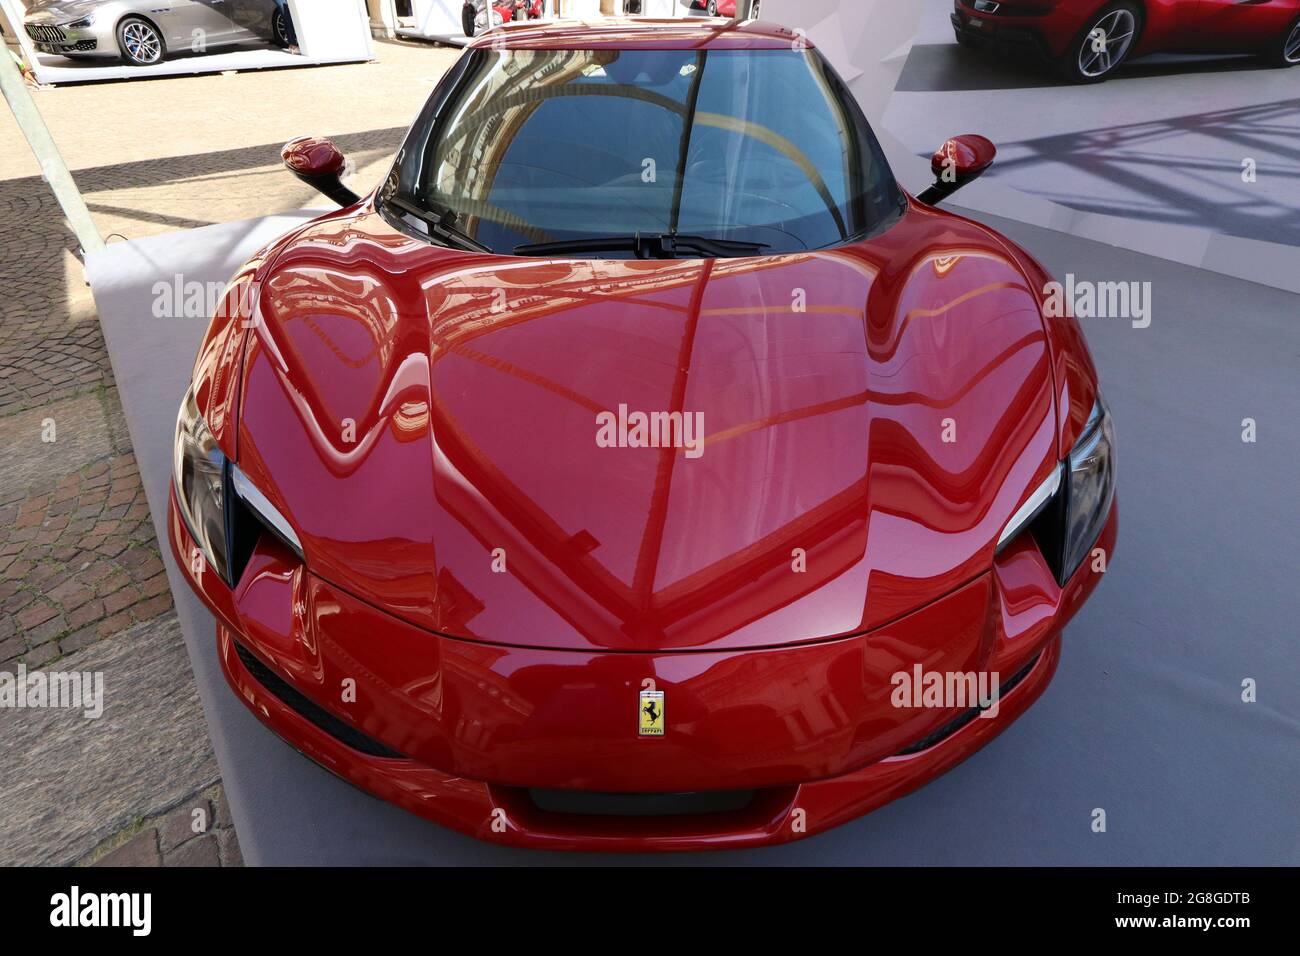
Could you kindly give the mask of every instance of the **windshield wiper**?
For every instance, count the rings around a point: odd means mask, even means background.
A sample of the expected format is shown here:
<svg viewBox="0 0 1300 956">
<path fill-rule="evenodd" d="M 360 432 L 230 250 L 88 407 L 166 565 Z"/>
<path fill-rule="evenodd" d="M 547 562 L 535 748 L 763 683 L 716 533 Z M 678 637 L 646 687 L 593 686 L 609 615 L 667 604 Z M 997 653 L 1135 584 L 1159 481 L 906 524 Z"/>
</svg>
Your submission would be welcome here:
<svg viewBox="0 0 1300 956">
<path fill-rule="evenodd" d="M 637 233 L 629 235 L 595 237 L 519 245 L 514 248 L 515 255 L 522 256 L 553 254 L 585 254 L 607 252 L 633 252 L 638 259 L 676 259 L 679 252 L 687 252 L 708 258 L 719 258 L 756 255 L 769 246 L 765 243 L 707 238 L 699 236 L 672 233 L 654 234 Z"/>
<path fill-rule="evenodd" d="M 441 212 L 423 207 L 399 194 L 394 194 L 387 199 L 387 203 L 423 222 L 429 229 L 431 236 L 468 251 L 490 253 L 492 250 L 455 226 L 455 222 L 459 219 L 459 213 L 449 208 Z"/>
</svg>

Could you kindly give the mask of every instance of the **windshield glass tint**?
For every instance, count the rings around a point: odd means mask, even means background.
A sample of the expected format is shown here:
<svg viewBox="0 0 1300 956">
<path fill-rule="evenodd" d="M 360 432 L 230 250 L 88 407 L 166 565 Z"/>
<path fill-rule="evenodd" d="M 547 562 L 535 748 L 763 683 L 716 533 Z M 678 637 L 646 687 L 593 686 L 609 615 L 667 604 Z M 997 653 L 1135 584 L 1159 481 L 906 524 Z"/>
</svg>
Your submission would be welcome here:
<svg viewBox="0 0 1300 956">
<path fill-rule="evenodd" d="M 859 238 L 895 218 L 902 197 L 859 108 L 816 52 L 790 50 L 471 50 L 430 100 L 400 154 L 394 185 L 408 201 L 439 214 L 449 209 L 459 214 L 456 227 L 499 254 L 511 254 L 517 245 L 635 234 L 677 234 L 763 244 L 763 255 L 820 248 Z"/>
</svg>

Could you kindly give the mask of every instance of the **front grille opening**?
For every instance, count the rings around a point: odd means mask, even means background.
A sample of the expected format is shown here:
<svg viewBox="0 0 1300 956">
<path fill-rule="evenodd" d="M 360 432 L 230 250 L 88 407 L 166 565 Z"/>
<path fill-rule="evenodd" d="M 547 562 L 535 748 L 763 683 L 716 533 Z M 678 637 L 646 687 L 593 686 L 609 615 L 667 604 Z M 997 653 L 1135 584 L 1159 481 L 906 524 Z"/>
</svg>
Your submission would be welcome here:
<svg viewBox="0 0 1300 956">
<path fill-rule="evenodd" d="M 730 813 L 736 813 L 750 807 L 755 797 L 755 790 L 706 791 L 678 793 L 610 793 L 532 788 L 527 791 L 530 799 L 538 809 L 552 813 L 590 816 L 625 817 L 659 817 Z"/>
<path fill-rule="evenodd" d="M 957 732 L 978 717 L 983 709 L 977 706 L 966 710 L 928 735 L 899 752 L 894 756 L 903 756 L 915 754 L 934 746 Z M 1006 681 L 1000 684 L 998 695 L 999 702 L 1027 677 L 1042 656 L 1040 652 L 1023 668 Z"/>
<path fill-rule="evenodd" d="M 26 29 L 30 37 L 40 42 L 53 43 L 60 43 L 66 40 L 66 34 L 58 27 L 38 25 L 27 25 Z"/>
<path fill-rule="evenodd" d="M 266 690 L 295 712 L 321 730 L 345 745 L 366 755 L 391 759 L 406 759 L 404 755 L 389 748 L 339 719 L 306 697 L 282 679 L 237 641 L 232 641 L 235 651 L 246 670 Z"/>
</svg>

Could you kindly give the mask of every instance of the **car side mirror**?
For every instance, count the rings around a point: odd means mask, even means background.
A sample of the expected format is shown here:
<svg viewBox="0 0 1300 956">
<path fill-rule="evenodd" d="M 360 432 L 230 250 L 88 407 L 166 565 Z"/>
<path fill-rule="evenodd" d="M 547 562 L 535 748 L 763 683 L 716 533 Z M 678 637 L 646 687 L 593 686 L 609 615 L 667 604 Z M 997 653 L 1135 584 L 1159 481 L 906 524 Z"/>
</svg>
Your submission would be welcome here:
<svg viewBox="0 0 1300 956">
<path fill-rule="evenodd" d="M 935 206 L 965 185 L 981 176 L 993 163 L 996 156 L 996 147 L 991 141 L 981 135 L 965 134 L 948 139 L 934 154 L 931 161 L 931 168 L 936 178 L 935 183 L 918 196 L 919 201 Z"/>
<path fill-rule="evenodd" d="M 286 143 L 281 152 L 283 163 L 298 178 L 319 191 L 341 206 L 347 206 L 359 201 L 360 197 L 344 185 L 341 178 L 346 166 L 345 156 L 326 138 L 303 136 Z"/>
</svg>

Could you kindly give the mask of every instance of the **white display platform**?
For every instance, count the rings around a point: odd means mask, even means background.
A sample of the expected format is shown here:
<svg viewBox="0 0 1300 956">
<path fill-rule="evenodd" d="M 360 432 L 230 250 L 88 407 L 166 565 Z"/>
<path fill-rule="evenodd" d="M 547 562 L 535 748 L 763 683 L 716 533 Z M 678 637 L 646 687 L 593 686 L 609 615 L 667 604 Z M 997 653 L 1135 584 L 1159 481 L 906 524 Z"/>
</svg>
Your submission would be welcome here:
<svg viewBox="0 0 1300 956">
<path fill-rule="evenodd" d="M 1294 652 L 1295 592 L 1288 555 L 1300 530 L 1300 511 L 1284 507 L 1295 483 L 1296 445 L 1287 434 L 1300 391 L 1293 363 L 1300 339 L 1289 294 L 1020 224 L 980 217 L 1025 246 L 1055 274 L 1141 276 L 1152 281 L 1159 310 L 1148 330 L 1115 320 L 1090 320 L 1084 325 L 1118 429 L 1120 536 L 1107 577 L 1067 630 L 1060 668 L 1043 697 L 1001 736 L 953 770 L 899 801 L 815 838 L 774 848 L 683 856 L 571 854 L 514 849 L 473 840 L 372 798 L 308 761 L 259 723 L 224 683 L 216 655 L 214 621 L 162 551 L 244 858 L 251 865 L 389 864 L 506 865 L 863 865 L 1295 865 L 1300 859 L 1294 804 L 1300 761 L 1294 730 L 1300 723 L 1300 660 Z M 246 254 L 311 216 L 300 212 L 113 243 L 86 264 L 156 531 L 163 541 L 175 415 L 207 320 L 155 318 L 152 306 L 156 281 L 226 282 Z M 1261 441 L 1242 444 L 1238 424 L 1245 414 L 1259 417 Z M 1259 680 L 1259 704 L 1240 701 L 1243 677 Z M 1094 807 L 1107 808 L 1111 833 L 1091 832 Z M 1239 310 L 1251 322 L 1224 322 Z"/>
<path fill-rule="evenodd" d="M 141 79 L 231 71 L 295 67 L 373 60 L 368 17 L 363 0 L 288 0 L 298 44 L 296 52 L 253 43 L 220 48 L 221 52 L 203 53 L 177 53 L 151 66 L 135 66 L 111 59 L 72 60 L 61 56 L 37 52 L 30 39 L 22 28 L 24 0 L 0 0 L 7 17 L 16 26 L 18 41 L 39 83 L 47 85 L 123 79 Z"/>
<path fill-rule="evenodd" d="M 413 15 L 394 26 L 394 33 L 401 37 L 430 40 L 463 47 L 472 39 L 464 34 L 461 19 L 462 0 L 412 0 Z M 542 20 L 555 18 L 589 20 L 602 19 L 600 0 L 547 0 L 546 12 Z M 704 10 L 693 7 L 691 0 L 642 0 L 642 10 L 636 17 L 657 18 L 683 18 L 706 15 Z M 622 0 L 618 0 L 618 9 L 621 16 Z"/>
<path fill-rule="evenodd" d="M 433 40 L 463 47 L 471 39 L 464 34 L 461 18 L 462 0 L 412 0 L 413 15 L 410 26 L 400 22 L 394 29 L 397 36 Z"/>
<path fill-rule="evenodd" d="M 395 34 L 402 37 L 431 40 L 457 46 L 465 46 L 471 38 L 465 35 L 462 22 L 462 12 L 463 0 L 412 0 L 413 15 L 408 22 L 399 22 L 394 28 Z M 547 0 L 543 19 L 552 19 L 558 0 Z M 586 0 L 568 0 L 566 6 L 571 7 L 586 2 Z M 599 17 L 598 1 L 596 8 Z M 566 16 L 574 15 L 566 12 Z"/>
</svg>

